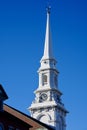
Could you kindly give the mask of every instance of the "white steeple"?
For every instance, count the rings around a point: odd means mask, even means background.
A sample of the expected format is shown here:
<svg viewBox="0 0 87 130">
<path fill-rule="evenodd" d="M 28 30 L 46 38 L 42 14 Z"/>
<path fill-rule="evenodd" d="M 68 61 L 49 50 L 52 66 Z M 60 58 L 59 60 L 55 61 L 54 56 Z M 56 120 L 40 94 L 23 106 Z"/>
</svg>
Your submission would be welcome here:
<svg viewBox="0 0 87 130">
<path fill-rule="evenodd" d="M 35 98 L 34 102 L 32 102 L 31 106 L 29 108 L 32 117 L 35 118 L 40 121 L 47 124 L 48 125 L 52 127 L 54 127 L 55 130 L 66 130 L 66 122 L 65 118 L 68 111 L 65 109 L 64 105 L 61 100 L 61 95 L 63 94 L 59 91 L 58 84 L 58 74 L 59 74 L 57 69 L 56 68 L 56 61 L 53 56 L 52 47 L 51 37 L 50 26 L 50 9 L 48 6 L 47 13 L 47 23 L 46 28 L 45 43 L 44 52 L 43 56 L 41 60 L 41 64 L 39 70 L 38 69 L 39 79 L 39 84 L 37 90 L 33 93 L 35 93 Z"/>
<path fill-rule="evenodd" d="M 54 70 L 58 73 L 57 69 L 56 68 L 56 61 L 53 55 L 52 44 L 51 32 L 50 25 L 50 7 L 48 7 L 47 10 L 47 16 L 46 29 L 45 40 L 44 49 L 44 53 L 42 58 L 40 62 L 41 62 L 41 65 L 38 72 L 42 71 L 43 70 L 47 71 L 45 70 L 49 69 L 56 69 Z M 41 82 L 40 81 L 40 86 L 41 86 Z M 39 77 L 39 81 L 41 80 Z M 48 86 L 50 87 L 51 85 Z M 50 82 L 48 83 L 50 84 Z"/>
<path fill-rule="evenodd" d="M 42 60 L 47 59 L 53 59 L 53 55 L 52 46 L 51 31 L 50 26 L 50 7 L 48 7 L 47 10 L 47 19 L 46 28 L 45 41 L 44 52 L 44 56 L 43 54 Z"/>
</svg>

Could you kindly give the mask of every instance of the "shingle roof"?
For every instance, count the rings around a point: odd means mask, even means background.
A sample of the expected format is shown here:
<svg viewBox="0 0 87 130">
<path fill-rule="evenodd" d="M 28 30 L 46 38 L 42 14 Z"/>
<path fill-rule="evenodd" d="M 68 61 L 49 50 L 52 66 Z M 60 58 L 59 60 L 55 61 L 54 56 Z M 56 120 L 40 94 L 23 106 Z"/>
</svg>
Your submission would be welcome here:
<svg viewBox="0 0 87 130">
<path fill-rule="evenodd" d="M 31 125 L 32 127 L 33 125 L 32 130 L 35 130 L 37 128 L 47 128 L 49 130 L 53 130 L 55 129 L 51 127 L 33 118 L 22 112 L 21 112 L 18 110 L 12 107 L 5 104 L 4 103 L 4 108 L 3 108 L 5 112 L 7 112 L 12 115 L 16 117 L 17 118 L 18 118 L 26 123 Z"/>
</svg>

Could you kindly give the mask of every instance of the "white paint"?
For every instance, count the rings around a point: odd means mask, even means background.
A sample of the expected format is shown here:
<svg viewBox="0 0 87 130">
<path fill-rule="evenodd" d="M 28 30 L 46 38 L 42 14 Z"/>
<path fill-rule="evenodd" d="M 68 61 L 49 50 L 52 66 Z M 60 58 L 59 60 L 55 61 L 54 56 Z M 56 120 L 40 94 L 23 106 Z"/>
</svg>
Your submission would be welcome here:
<svg viewBox="0 0 87 130">
<path fill-rule="evenodd" d="M 48 58 L 53 59 L 52 45 L 51 41 L 52 43 L 51 37 L 50 24 L 50 15 L 49 17 L 50 13 L 48 11 L 47 14 L 47 22 L 46 29 L 45 42 L 44 54 L 42 58 L 42 60 L 46 59 L 50 59 Z"/>
<path fill-rule="evenodd" d="M 50 32 L 50 23 L 49 18 L 50 13 L 51 12 L 47 11 L 47 21 L 46 32 L 45 41 L 44 54 L 41 60 L 41 65 L 38 71 L 39 77 L 39 85 L 36 91 L 35 92 L 35 97 L 36 95 L 34 102 L 32 102 L 31 107 L 29 107 L 30 112 L 32 117 L 37 119 L 42 122 L 54 127 L 57 130 L 66 130 L 66 122 L 65 118 L 67 113 L 67 111 L 64 106 L 64 105 L 61 101 L 61 97 L 62 93 L 59 91 L 57 83 L 58 75 L 58 70 L 56 68 L 56 61 L 53 56 L 52 49 L 51 37 Z M 44 92 L 47 95 L 45 100 L 45 97 L 41 96 Z"/>
</svg>

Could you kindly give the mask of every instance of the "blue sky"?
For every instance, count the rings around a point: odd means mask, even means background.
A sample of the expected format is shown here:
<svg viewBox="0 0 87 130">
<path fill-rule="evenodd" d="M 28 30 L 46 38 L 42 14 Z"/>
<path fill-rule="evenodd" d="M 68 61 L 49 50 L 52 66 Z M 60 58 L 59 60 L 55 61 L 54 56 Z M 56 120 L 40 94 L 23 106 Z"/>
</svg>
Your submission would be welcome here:
<svg viewBox="0 0 87 130">
<path fill-rule="evenodd" d="M 43 54 L 44 42 L 45 33 L 46 19 L 46 7 L 49 3 L 45 0 L 21 0 L 23 1 L 17 0 L 0 0 L 0 82 L 3 86 L 7 93 L 9 98 L 5 103 L 25 113 L 29 114 L 27 109 L 31 104 L 34 98 L 33 92 L 38 86 L 38 76 L 37 71 L 40 65 L 39 62 Z M 54 54 L 58 62 L 57 67 L 60 73 L 59 76 L 59 88 L 63 93 L 62 100 L 66 107 L 70 112 L 67 116 L 67 130 L 87 130 L 87 100 L 86 102 L 87 96 L 87 78 L 86 80 L 87 74 L 87 0 L 49 0 L 51 7 L 51 24 L 52 38 L 53 48 Z"/>
</svg>

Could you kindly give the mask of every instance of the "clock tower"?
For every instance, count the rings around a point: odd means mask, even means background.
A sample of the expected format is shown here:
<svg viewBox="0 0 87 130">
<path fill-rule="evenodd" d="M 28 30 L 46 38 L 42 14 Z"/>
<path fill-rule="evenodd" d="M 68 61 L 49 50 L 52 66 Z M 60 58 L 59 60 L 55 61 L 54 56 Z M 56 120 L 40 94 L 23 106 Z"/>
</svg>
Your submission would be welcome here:
<svg viewBox="0 0 87 130">
<path fill-rule="evenodd" d="M 68 112 L 65 108 L 63 102 L 62 104 L 61 97 L 62 93 L 60 91 L 58 87 L 58 77 L 59 73 L 56 67 L 56 64 L 57 62 L 53 55 L 52 46 L 51 38 L 50 25 L 50 9 L 48 6 L 47 13 L 47 20 L 46 31 L 45 40 L 44 53 L 42 58 L 40 62 L 41 64 L 39 70 L 38 68 L 39 80 L 39 85 L 36 91 L 35 92 L 35 100 L 34 100 L 29 108 L 30 112 L 32 117 L 38 120 L 55 128 L 55 130 L 66 130 L 66 115 Z"/>
</svg>

